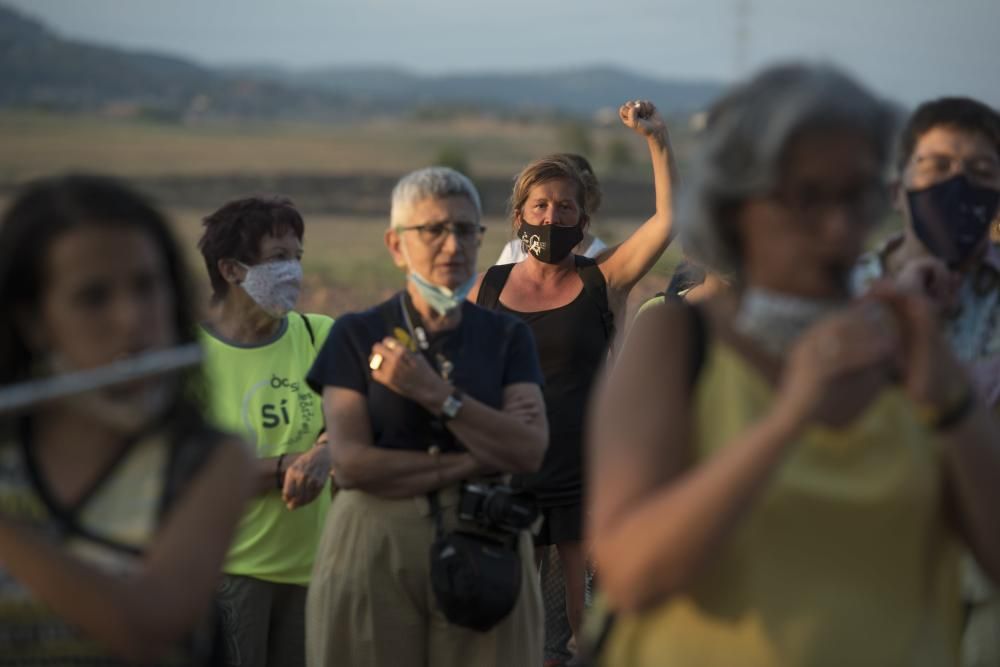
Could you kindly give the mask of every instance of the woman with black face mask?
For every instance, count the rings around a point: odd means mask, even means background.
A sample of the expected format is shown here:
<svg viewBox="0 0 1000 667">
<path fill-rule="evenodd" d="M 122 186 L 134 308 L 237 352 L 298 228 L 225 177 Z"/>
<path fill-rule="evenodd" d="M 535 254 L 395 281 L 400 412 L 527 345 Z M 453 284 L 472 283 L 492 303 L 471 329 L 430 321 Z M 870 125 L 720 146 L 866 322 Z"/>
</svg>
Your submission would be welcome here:
<svg viewBox="0 0 1000 667">
<path fill-rule="evenodd" d="M 571 253 L 584 235 L 589 222 L 584 181 L 575 165 L 563 156 L 549 156 L 529 164 L 517 178 L 511 199 L 512 222 L 529 258 L 520 263 L 494 266 L 483 275 L 469 297 L 481 306 L 513 314 L 526 322 L 534 333 L 545 380 L 544 395 L 550 428 L 550 442 L 541 471 L 521 478 L 518 482 L 535 495 L 545 519 L 535 546 L 557 546 L 566 581 L 567 615 L 574 635 L 578 635 L 584 604 L 585 552 L 582 542 L 582 425 L 592 382 L 607 356 L 616 325 L 623 320 L 628 293 L 660 257 L 671 239 L 670 151 L 666 126 L 651 102 L 630 100 L 618 110 L 622 123 L 647 140 L 653 164 L 656 213 L 622 243 L 606 250 L 592 260 Z"/>
</svg>

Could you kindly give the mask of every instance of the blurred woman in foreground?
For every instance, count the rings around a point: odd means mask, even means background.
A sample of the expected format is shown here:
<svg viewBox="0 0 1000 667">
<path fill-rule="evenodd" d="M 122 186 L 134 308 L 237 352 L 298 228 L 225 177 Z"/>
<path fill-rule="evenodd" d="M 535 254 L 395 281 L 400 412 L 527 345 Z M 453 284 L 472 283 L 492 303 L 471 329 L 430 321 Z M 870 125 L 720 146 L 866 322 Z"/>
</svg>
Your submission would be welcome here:
<svg viewBox="0 0 1000 667">
<path fill-rule="evenodd" d="M 250 462 L 242 444 L 207 428 L 188 396 L 194 377 L 145 379 L 40 405 L 27 413 L 0 417 L 0 662 L 31 665 L 210 664 L 213 625 L 207 613 L 226 549 L 250 489 Z M 133 356 L 195 341 L 192 302 L 179 252 L 162 217 L 137 195 L 112 181 L 85 175 L 35 183 L 15 200 L 0 226 L 0 385 L 19 383 L 47 375 L 97 368 Z"/>
<path fill-rule="evenodd" d="M 881 178 L 892 134 L 888 109 L 847 77 L 829 68 L 789 66 L 769 70 L 718 102 L 704 137 L 684 220 L 688 242 L 713 268 L 737 277 L 736 287 L 694 307 L 671 301 L 640 316 L 599 396 L 591 424 L 591 537 L 603 588 L 617 615 L 602 656 L 607 665 L 731 665 L 736 655 L 741 665 L 954 665 L 959 627 L 955 533 L 963 537 L 990 572 L 1000 572 L 1000 539 L 993 510 L 1000 502 L 997 421 L 977 399 L 924 300 L 880 286 L 861 300 L 850 300 L 848 276 L 870 229 L 883 212 L 885 192 Z"/>
</svg>

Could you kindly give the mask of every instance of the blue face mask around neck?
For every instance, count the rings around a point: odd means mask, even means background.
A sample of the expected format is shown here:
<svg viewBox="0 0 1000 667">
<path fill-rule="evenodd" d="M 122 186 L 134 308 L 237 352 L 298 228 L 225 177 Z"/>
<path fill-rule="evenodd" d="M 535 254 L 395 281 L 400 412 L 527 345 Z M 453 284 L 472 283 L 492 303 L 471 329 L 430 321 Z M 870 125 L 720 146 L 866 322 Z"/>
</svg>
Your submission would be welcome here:
<svg viewBox="0 0 1000 667">
<path fill-rule="evenodd" d="M 465 299 L 476 282 L 477 277 L 475 274 L 454 289 L 432 284 L 415 271 L 411 271 L 408 275 L 408 279 L 414 284 L 425 301 L 439 314 L 444 316 L 458 308 Z"/>
</svg>

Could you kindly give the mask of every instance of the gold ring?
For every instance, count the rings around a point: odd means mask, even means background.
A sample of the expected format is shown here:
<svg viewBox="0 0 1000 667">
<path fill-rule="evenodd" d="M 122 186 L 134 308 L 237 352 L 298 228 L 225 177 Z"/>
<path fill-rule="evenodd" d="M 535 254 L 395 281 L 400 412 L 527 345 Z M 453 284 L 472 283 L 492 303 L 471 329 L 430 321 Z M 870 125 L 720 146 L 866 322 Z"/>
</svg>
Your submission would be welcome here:
<svg viewBox="0 0 1000 667">
<path fill-rule="evenodd" d="M 379 353 L 375 353 L 371 358 L 369 364 L 370 369 L 374 371 L 379 369 L 382 364 L 384 360 L 383 356 Z"/>
</svg>

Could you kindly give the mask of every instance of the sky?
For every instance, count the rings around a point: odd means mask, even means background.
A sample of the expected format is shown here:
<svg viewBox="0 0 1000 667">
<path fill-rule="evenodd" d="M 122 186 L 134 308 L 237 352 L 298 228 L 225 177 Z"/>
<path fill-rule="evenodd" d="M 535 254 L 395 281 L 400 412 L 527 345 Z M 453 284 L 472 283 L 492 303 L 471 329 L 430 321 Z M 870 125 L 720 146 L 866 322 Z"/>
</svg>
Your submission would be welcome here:
<svg viewBox="0 0 1000 667">
<path fill-rule="evenodd" d="M 0 0 L 43 20 L 66 37 L 179 55 L 210 65 L 269 64 L 296 67 L 390 64 L 423 73 L 549 69 L 598 64 L 615 65 L 662 78 L 709 79 L 730 82 L 778 60 L 824 60 L 844 67 L 881 94 L 909 106 L 945 94 L 971 95 L 1000 108 L 1000 0 L 503 0 L 69 0 Z"/>
</svg>

